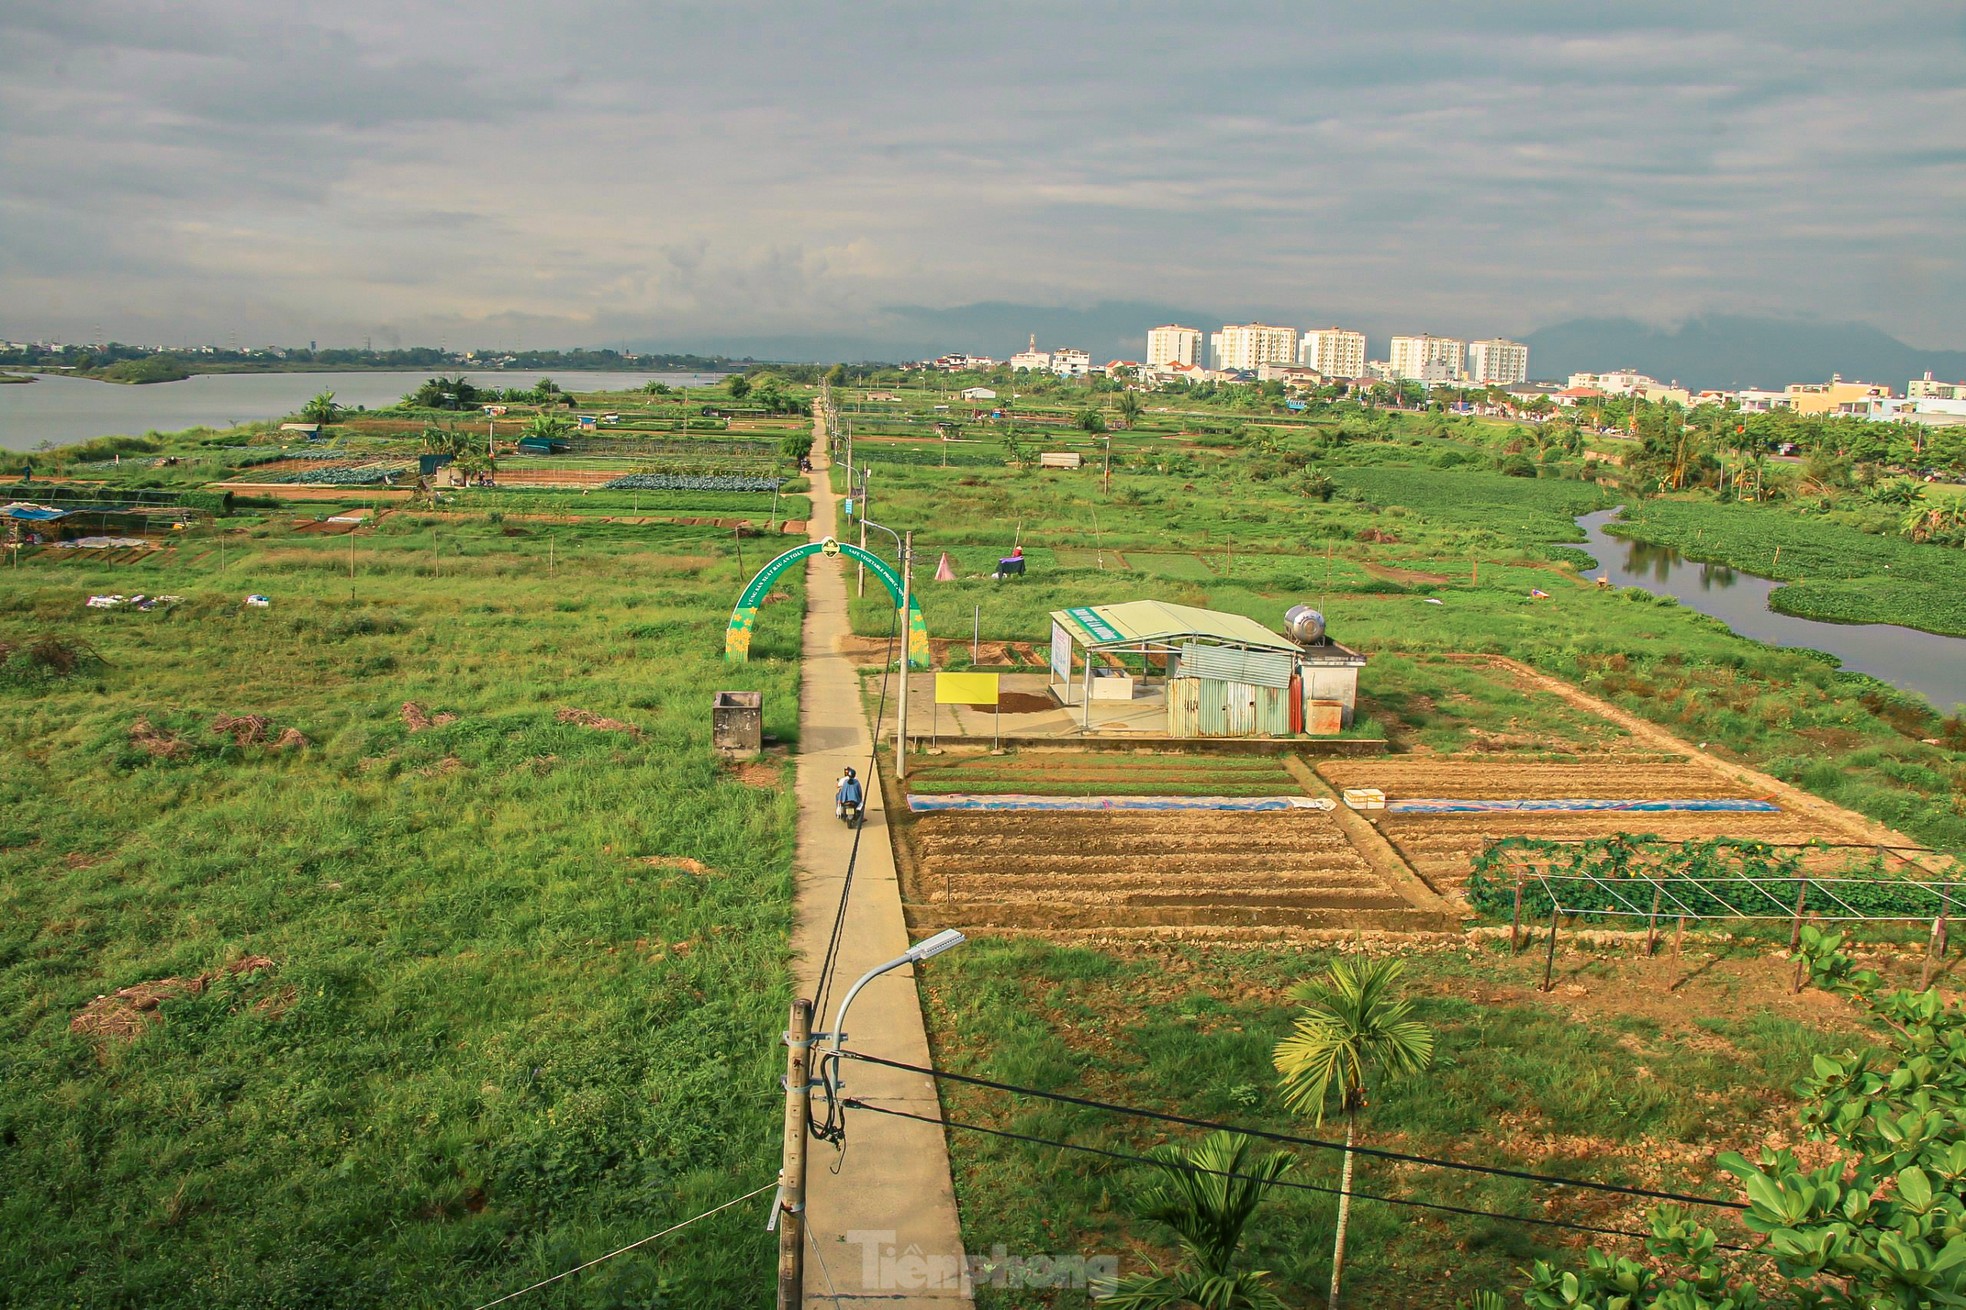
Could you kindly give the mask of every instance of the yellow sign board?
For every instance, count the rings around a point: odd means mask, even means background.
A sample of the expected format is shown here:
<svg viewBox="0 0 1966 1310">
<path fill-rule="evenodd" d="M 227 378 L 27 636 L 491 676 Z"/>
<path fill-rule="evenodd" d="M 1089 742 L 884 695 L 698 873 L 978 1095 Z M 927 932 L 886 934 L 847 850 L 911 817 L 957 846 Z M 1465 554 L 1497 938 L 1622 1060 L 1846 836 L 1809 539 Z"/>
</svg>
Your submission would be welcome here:
<svg viewBox="0 0 1966 1310">
<path fill-rule="evenodd" d="M 937 672 L 935 686 L 935 700 L 937 704 L 984 705 L 995 706 L 999 701 L 1000 674 L 995 673 L 959 673 Z"/>
</svg>

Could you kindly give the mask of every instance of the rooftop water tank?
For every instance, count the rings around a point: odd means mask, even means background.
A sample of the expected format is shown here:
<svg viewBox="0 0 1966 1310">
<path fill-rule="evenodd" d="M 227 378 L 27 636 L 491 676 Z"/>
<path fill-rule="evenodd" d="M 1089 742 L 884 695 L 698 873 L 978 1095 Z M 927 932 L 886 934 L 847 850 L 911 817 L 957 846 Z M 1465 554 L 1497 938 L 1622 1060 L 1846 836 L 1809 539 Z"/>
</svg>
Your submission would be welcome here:
<svg viewBox="0 0 1966 1310">
<path fill-rule="evenodd" d="M 1286 634 L 1299 645 L 1318 645 L 1324 642 L 1326 634 L 1326 623 L 1323 614 L 1307 605 L 1300 604 L 1289 608 L 1284 617 Z"/>
</svg>

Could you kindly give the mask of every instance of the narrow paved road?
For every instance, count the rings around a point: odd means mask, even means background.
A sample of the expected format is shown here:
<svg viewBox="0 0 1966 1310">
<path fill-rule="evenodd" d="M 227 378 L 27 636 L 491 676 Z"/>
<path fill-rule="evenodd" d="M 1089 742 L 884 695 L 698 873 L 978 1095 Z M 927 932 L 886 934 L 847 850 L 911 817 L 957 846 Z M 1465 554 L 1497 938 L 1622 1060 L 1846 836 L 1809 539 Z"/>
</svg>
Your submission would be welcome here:
<svg viewBox="0 0 1966 1310">
<path fill-rule="evenodd" d="M 844 1157 L 822 1143 L 811 1145 L 807 1213 L 814 1242 L 807 1255 L 806 1306 L 948 1307 L 969 1305 L 961 1275 L 964 1256 L 941 1126 L 856 1111 L 850 1115 Z M 833 783 L 847 764 L 867 776 L 871 737 L 853 664 L 839 650 L 848 629 L 845 561 L 816 555 L 808 563 L 800 739 L 795 947 L 799 983 L 808 989 L 819 968 L 836 913 L 853 836 L 832 814 Z M 868 787 L 868 811 L 827 1013 L 815 1016 L 815 1028 L 831 1029 L 834 1009 L 856 977 L 908 948 L 899 886 L 878 785 Z M 912 969 L 904 966 L 874 981 L 855 999 L 847 1044 L 856 1050 L 926 1067 L 931 1062 Z M 931 1079 L 847 1060 L 841 1065 L 848 1095 L 940 1119 L 939 1102 Z M 823 539 L 832 528 L 835 498 L 826 477 L 823 434 L 814 451 L 812 539 Z"/>
</svg>

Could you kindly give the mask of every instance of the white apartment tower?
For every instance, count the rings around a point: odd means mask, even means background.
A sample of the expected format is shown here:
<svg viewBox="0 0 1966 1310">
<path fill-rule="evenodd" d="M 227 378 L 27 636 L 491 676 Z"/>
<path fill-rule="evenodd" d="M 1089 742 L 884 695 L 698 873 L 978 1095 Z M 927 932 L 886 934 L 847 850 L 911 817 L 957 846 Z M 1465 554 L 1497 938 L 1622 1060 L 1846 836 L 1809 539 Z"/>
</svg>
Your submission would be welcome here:
<svg viewBox="0 0 1966 1310">
<path fill-rule="evenodd" d="M 1194 366 L 1200 362 L 1202 333 L 1197 329 L 1171 324 L 1151 329 L 1147 336 L 1147 351 L 1145 363 L 1149 367 L 1157 367 L 1172 363 Z"/>
<path fill-rule="evenodd" d="M 1528 381 L 1528 347 L 1521 343 L 1497 338 L 1470 342 L 1467 348 L 1467 372 L 1471 382 L 1493 386 L 1507 386 Z"/>
<path fill-rule="evenodd" d="M 1305 332 L 1299 348 L 1298 363 L 1315 369 L 1327 378 L 1356 378 L 1364 376 L 1366 371 L 1366 339 L 1363 333 L 1333 327 Z"/>
<path fill-rule="evenodd" d="M 1224 370 L 1254 370 L 1262 364 L 1291 364 L 1296 362 L 1298 334 L 1295 328 L 1256 324 L 1225 325 L 1221 332 L 1210 335 L 1215 367 Z"/>
<path fill-rule="evenodd" d="M 1464 373 L 1465 342 L 1457 339 L 1421 334 L 1413 336 L 1395 336 L 1391 338 L 1389 362 L 1394 375 L 1400 379 L 1418 381 L 1426 385 L 1451 383 L 1460 380 Z"/>
</svg>

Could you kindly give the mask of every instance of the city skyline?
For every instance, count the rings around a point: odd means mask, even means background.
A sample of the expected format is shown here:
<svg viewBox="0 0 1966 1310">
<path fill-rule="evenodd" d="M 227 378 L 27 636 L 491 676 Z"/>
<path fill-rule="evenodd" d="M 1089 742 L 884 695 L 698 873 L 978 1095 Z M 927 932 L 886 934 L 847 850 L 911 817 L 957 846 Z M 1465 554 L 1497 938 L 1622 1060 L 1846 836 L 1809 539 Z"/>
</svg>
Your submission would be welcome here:
<svg viewBox="0 0 1966 1310">
<path fill-rule="evenodd" d="M 1552 6 L 1411 12 L 1395 23 L 1334 8 L 1285 24 L 1261 15 L 1048 14 L 1045 43 L 1024 42 L 1016 13 L 942 16 L 863 9 L 848 23 L 817 13 L 735 5 L 681 16 L 486 4 L 462 27 L 430 12 L 355 2 L 330 14 L 206 0 L 154 15 L 36 0 L 0 15 L 0 103 L 11 128 L 0 148 L 0 335 L 158 339 L 461 341 L 510 346 L 664 341 L 716 349 L 855 333 L 887 341 L 923 315 L 986 301 L 1081 307 L 1120 297 L 1173 305 L 1239 305 L 1256 321 L 1294 322 L 1292 302 L 1316 300 L 1323 320 L 1399 317 L 1444 333 L 1526 334 L 1577 318 L 1626 317 L 1657 326 L 1720 313 L 1861 322 L 1927 349 L 1964 346 L 1966 164 L 1951 137 L 1966 98 L 1956 79 L 1966 24 L 1947 6 L 1666 8 L 1615 18 Z"/>
</svg>

